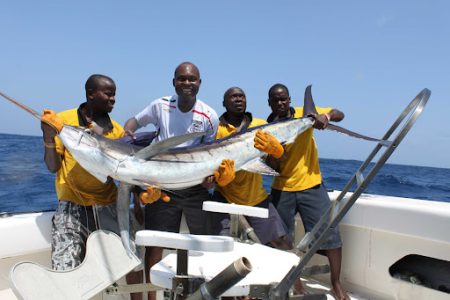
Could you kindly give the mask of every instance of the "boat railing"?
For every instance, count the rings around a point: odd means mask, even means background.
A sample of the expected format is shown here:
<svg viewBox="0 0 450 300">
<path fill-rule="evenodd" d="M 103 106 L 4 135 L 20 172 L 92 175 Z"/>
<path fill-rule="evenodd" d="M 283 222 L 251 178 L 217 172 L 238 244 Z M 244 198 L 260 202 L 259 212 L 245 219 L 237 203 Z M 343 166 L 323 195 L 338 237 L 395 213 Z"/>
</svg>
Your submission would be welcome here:
<svg viewBox="0 0 450 300">
<path fill-rule="evenodd" d="M 380 141 L 379 140 L 373 150 L 351 178 L 337 197 L 328 211 L 322 216 L 320 220 L 310 232 L 306 233 L 302 240 L 298 244 L 296 248 L 305 252 L 297 266 L 293 268 L 278 284 L 273 286 L 268 295 L 270 299 L 285 299 L 290 288 L 298 277 L 303 274 L 304 269 L 313 256 L 327 238 L 331 232 L 339 223 L 379 171 L 407 134 L 421 114 L 431 94 L 430 90 L 425 88 L 411 101 L 388 130 Z M 350 196 L 346 197 L 349 192 L 354 186 L 355 188 L 353 192 Z M 389 139 L 396 131 L 397 133 L 393 139 Z M 379 157 L 374 163 L 373 161 L 379 153 Z M 404 125 L 398 130 L 401 124 Z"/>
</svg>

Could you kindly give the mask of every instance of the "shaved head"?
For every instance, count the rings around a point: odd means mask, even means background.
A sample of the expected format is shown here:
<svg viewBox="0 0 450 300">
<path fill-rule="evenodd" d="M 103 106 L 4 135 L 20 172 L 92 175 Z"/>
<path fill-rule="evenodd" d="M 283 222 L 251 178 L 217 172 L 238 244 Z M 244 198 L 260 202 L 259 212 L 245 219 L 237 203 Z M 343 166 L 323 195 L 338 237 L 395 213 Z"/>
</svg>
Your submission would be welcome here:
<svg viewBox="0 0 450 300">
<path fill-rule="evenodd" d="M 273 93 L 277 90 L 282 90 L 286 91 L 286 92 L 289 97 L 289 91 L 287 87 L 288 86 L 284 86 L 286 85 L 279 83 L 277 83 L 273 85 L 269 90 L 268 94 L 269 98 L 270 98 Z"/>
<path fill-rule="evenodd" d="M 87 80 L 85 84 L 86 99 L 90 98 L 89 97 L 89 93 L 95 92 L 97 90 L 102 87 L 107 86 L 116 87 L 113 79 L 105 75 L 97 74 L 92 74 Z"/>
<path fill-rule="evenodd" d="M 107 81 L 115 85 L 113 79 L 105 75 L 97 74 L 92 74 L 87 80 L 85 84 L 85 89 L 87 93 L 90 90 L 96 90 L 103 81 Z"/>
<path fill-rule="evenodd" d="M 178 96 L 179 101 L 178 106 L 182 111 L 187 111 L 191 109 L 195 103 L 197 94 L 199 90 L 201 84 L 201 80 L 199 71 L 197 67 L 193 64 L 189 62 L 183 62 L 175 69 L 173 81 L 173 85 Z"/>
<path fill-rule="evenodd" d="M 226 101 L 232 94 L 237 92 L 243 94 L 245 97 L 245 93 L 241 88 L 237 87 L 232 87 L 228 89 L 227 89 L 225 93 L 224 92 L 223 101 Z"/>
<path fill-rule="evenodd" d="M 180 64 L 176 67 L 174 74 L 174 78 L 176 78 L 182 69 L 183 70 L 188 69 L 192 71 L 193 72 L 198 74 L 198 78 L 200 78 L 200 73 L 198 68 L 197 67 L 197 66 L 190 62 L 184 62 Z"/>
</svg>

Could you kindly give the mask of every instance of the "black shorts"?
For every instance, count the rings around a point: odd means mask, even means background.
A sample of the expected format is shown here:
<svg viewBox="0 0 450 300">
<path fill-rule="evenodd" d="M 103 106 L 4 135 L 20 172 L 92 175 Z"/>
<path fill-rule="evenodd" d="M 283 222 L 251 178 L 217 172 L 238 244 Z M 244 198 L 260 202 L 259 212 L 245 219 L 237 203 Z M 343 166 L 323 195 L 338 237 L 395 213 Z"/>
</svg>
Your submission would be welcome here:
<svg viewBox="0 0 450 300">
<path fill-rule="evenodd" d="M 197 234 L 202 235 L 209 234 L 213 234 L 217 227 L 211 219 L 209 213 L 202 210 L 203 202 L 211 200 L 208 190 L 200 185 L 172 192 L 167 192 L 171 199 L 168 203 L 161 200 L 145 205 L 145 229 L 172 232 L 179 232 L 183 212 L 184 213 L 187 225 L 191 234 Z"/>
<path fill-rule="evenodd" d="M 268 244 L 272 241 L 277 240 L 287 235 L 287 230 L 282 220 L 273 204 L 270 201 L 270 196 L 264 200 L 253 207 L 268 208 L 268 218 L 260 218 L 256 217 L 246 216 L 245 217 L 259 239 L 262 244 Z M 228 214 L 221 214 L 222 216 L 221 223 L 223 227 L 221 233 L 224 235 L 228 233 L 230 229 L 228 223 L 230 218 Z M 219 191 L 215 191 L 213 196 L 213 200 L 218 202 L 227 203 L 228 202 Z M 223 220 L 228 219 L 228 222 Z"/>
</svg>

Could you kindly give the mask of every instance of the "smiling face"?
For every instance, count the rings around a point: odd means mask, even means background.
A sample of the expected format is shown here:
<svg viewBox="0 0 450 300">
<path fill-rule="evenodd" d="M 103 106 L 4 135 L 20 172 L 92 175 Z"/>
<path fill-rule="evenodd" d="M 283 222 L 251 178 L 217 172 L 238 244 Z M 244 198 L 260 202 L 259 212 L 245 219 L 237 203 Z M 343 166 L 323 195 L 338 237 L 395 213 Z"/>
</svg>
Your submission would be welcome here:
<svg viewBox="0 0 450 300">
<path fill-rule="evenodd" d="M 271 107 L 272 113 L 281 118 L 287 117 L 289 113 L 291 100 L 287 90 L 281 87 L 278 87 L 270 91 L 268 102 L 269 102 L 269 106 Z"/>
<path fill-rule="evenodd" d="M 110 113 L 113 109 L 115 102 L 116 87 L 114 82 L 106 78 L 98 78 L 95 87 L 87 91 L 88 99 L 90 102 L 91 106 L 96 113 Z"/>
<path fill-rule="evenodd" d="M 237 87 L 233 87 L 226 91 L 224 98 L 223 105 L 226 109 L 227 113 L 233 115 L 242 115 L 246 110 L 246 98 L 245 94 L 243 90 Z"/>
<path fill-rule="evenodd" d="M 184 63 L 177 67 L 173 81 L 173 85 L 175 88 L 177 94 L 180 98 L 191 99 L 195 99 L 200 87 L 201 81 L 199 72 L 198 68 L 194 65 L 190 63 Z"/>
</svg>

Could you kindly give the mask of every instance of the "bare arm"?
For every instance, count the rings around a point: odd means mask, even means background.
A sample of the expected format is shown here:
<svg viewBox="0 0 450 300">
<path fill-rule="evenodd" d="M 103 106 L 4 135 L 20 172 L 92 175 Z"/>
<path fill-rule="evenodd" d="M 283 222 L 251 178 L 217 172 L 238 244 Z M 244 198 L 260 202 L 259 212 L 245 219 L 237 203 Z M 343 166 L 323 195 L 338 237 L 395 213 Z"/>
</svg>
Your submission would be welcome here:
<svg viewBox="0 0 450 300">
<path fill-rule="evenodd" d="M 329 112 L 331 113 L 324 114 L 320 114 L 315 117 L 315 122 L 313 126 L 314 128 L 319 129 L 325 129 L 330 121 L 336 122 L 340 122 L 345 117 L 344 113 L 336 109 L 334 109 Z"/>
<path fill-rule="evenodd" d="M 329 113 L 330 119 L 330 121 L 337 122 L 339 122 L 344 119 L 345 116 L 344 113 L 339 110 L 335 109 L 334 109 Z"/>
<path fill-rule="evenodd" d="M 50 172 L 55 173 L 60 169 L 61 165 L 61 156 L 57 153 L 56 148 L 55 140 L 54 140 L 57 133 L 55 129 L 49 125 L 41 121 L 41 128 L 43 132 L 44 148 L 44 160 L 47 167 Z"/>
<path fill-rule="evenodd" d="M 136 118 L 133 117 L 126 121 L 126 122 L 124 126 L 125 134 L 130 136 L 134 136 L 134 132 L 138 129 L 140 128 L 140 127 L 136 119 Z"/>
<path fill-rule="evenodd" d="M 284 158 L 284 154 L 281 158 L 276 158 L 270 155 L 267 155 L 265 159 L 266 164 L 274 170 L 279 173 L 280 171 L 280 166 L 281 162 Z"/>
</svg>

